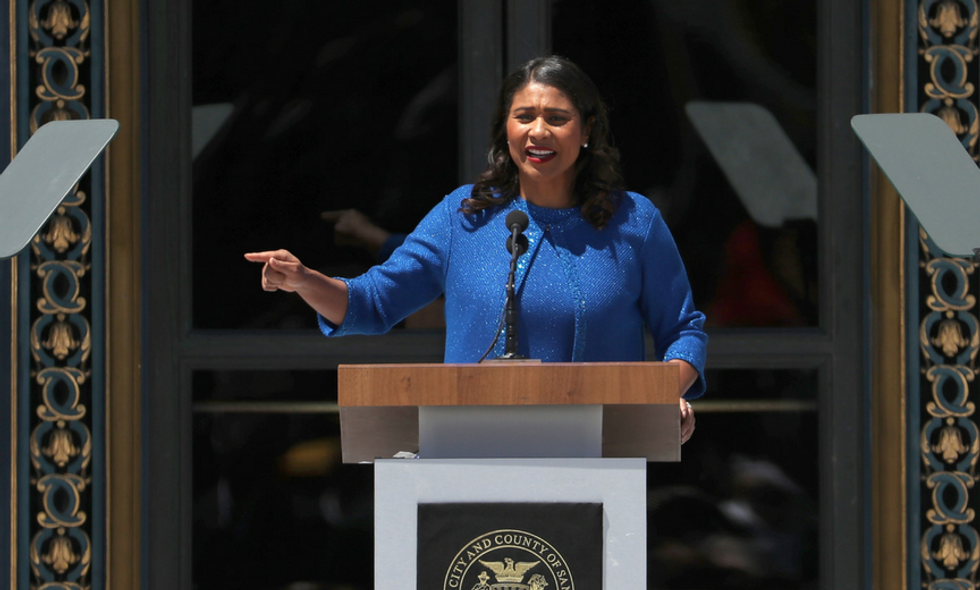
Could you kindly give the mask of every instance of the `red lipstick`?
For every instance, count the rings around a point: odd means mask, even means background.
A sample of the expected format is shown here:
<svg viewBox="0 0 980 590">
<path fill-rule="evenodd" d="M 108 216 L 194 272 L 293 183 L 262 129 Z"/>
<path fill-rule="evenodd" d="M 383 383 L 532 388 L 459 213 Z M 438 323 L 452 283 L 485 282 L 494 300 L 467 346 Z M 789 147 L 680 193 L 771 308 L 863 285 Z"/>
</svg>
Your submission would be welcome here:
<svg viewBox="0 0 980 590">
<path fill-rule="evenodd" d="M 538 164 L 547 162 L 553 159 L 557 154 L 555 151 L 547 148 L 532 147 L 525 149 L 527 159 L 533 163 L 538 163 Z"/>
</svg>

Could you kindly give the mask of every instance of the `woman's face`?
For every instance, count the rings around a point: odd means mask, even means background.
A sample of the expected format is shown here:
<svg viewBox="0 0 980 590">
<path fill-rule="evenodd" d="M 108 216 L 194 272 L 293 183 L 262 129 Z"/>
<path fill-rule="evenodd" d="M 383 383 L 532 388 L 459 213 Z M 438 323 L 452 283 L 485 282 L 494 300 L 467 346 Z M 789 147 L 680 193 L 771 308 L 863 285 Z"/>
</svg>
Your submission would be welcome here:
<svg viewBox="0 0 980 590">
<path fill-rule="evenodd" d="M 588 141 L 589 124 L 582 121 L 580 113 L 568 97 L 556 88 L 532 82 L 514 94 L 507 121 L 506 128 L 510 154 L 518 169 L 522 196 L 540 195 L 551 198 L 550 206 L 571 205 L 571 192 L 575 175 L 575 164 L 582 146 Z M 556 194 L 568 199 L 568 203 L 556 203 L 552 200 Z"/>
</svg>

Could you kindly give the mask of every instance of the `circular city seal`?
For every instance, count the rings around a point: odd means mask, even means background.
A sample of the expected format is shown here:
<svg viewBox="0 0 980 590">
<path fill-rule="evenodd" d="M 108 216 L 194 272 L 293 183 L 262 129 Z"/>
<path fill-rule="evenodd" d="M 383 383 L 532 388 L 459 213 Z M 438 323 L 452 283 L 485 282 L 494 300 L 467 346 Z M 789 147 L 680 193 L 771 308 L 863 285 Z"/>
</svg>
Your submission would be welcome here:
<svg viewBox="0 0 980 590">
<path fill-rule="evenodd" d="M 447 569 L 442 590 L 575 590 L 571 569 L 562 556 L 548 541 L 534 534 L 520 530 L 504 529 L 486 533 L 474 539 L 461 548 Z"/>
</svg>

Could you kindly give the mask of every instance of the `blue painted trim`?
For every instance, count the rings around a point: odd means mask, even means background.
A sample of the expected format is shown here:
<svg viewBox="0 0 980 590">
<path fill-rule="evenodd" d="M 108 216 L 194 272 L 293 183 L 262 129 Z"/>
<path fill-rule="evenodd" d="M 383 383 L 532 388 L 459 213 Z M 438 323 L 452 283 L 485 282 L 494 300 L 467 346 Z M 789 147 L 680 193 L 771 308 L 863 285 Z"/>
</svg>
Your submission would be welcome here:
<svg viewBox="0 0 980 590">
<path fill-rule="evenodd" d="M 29 505 L 30 491 L 29 436 L 30 413 L 29 394 L 30 390 L 29 373 L 29 329 L 26 310 L 30 310 L 29 290 L 22 287 L 29 284 L 29 248 L 18 257 L 17 277 L 19 288 L 17 295 L 18 301 L 17 365 L 19 369 L 17 375 L 18 390 L 17 405 L 17 494 L 16 583 L 18 589 L 29 590 L 29 551 L 30 509 Z M 30 3 L 26 0 L 17 0 L 16 9 L 16 105 L 17 143 L 18 149 L 24 145 L 29 138 L 29 105 L 28 48 L 27 16 Z"/>
<path fill-rule="evenodd" d="M 10 533 L 14 516 L 9 508 L 13 499 L 11 492 L 11 433 L 7 427 L 13 418 L 11 407 L 11 392 L 7 391 L 12 379 L 11 355 L 13 351 L 11 345 L 13 336 L 12 331 L 11 312 L 13 303 L 11 295 L 12 281 L 12 262 L 3 259 L 0 263 L 0 392 L 6 391 L 8 395 L 0 395 L 0 423 L 7 431 L 6 435 L 0 436 L 0 508 L 0 580 L 11 580 L 11 540 Z M 10 59 L 10 26 L 9 11 L 5 11 L 0 20 L 0 88 L 10 89 L 11 80 Z M 3 115 L 0 129 L 4 130 L 0 135 L 0 162 L 5 167 L 11 158 L 10 141 L 12 131 L 10 123 L 11 102 L 9 92 L 0 92 L 0 111 Z"/>
<path fill-rule="evenodd" d="M 0 162 L 4 168 L 11 159 L 10 140 L 12 130 L 10 126 L 11 101 L 9 91 L 11 82 L 10 57 L 10 23 L 9 18 L 10 14 L 8 9 L 0 18 L 0 85 L 5 91 L 0 93 L 0 127 L 3 131 L 2 135 L 3 141 L 0 141 Z M 3 293 L 9 293 L 9 289 Z"/>
<path fill-rule="evenodd" d="M 922 583 L 922 565 L 919 557 L 919 544 L 922 534 L 921 452 L 918 443 L 921 426 L 921 367 L 918 338 L 919 312 L 920 301 L 918 221 L 906 207 L 905 240 L 906 362 L 906 493 L 907 567 L 908 588 L 920 588 Z M 904 111 L 912 113 L 919 111 L 918 59 L 919 41 L 917 19 L 919 0 L 905 0 L 904 31 Z"/>
<path fill-rule="evenodd" d="M 17 375 L 18 390 L 17 401 L 17 479 L 17 554 L 16 565 L 17 589 L 29 590 L 29 557 L 30 538 L 28 532 L 30 528 L 30 477 L 29 448 L 31 416 L 30 412 L 29 345 L 29 329 L 26 311 L 30 309 L 30 291 L 22 286 L 28 285 L 30 280 L 29 263 L 29 249 L 18 256 L 17 279 L 19 288 L 17 295 L 18 300 L 17 361 L 18 370 Z M 18 126 L 26 125 L 26 119 L 19 111 L 18 116 Z"/>
<path fill-rule="evenodd" d="M 105 1 L 89 0 L 89 5 L 91 21 L 90 39 L 91 61 L 90 112 L 93 119 L 106 118 L 106 57 L 105 53 L 106 33 L 104 28 L 105 16 Z"/>
<path fill-rule="evenodd" d="M 106 492 L 108 483 L 106 477 L 106 430 L 105 426 L 106 406 L 106 372 L 108 360 L 106 350 L 106 296 L 105 289 L 108 272 L 106 261 L 106 207 L 107 195 L 105 154 L 94 162 L 90 172 L 92 197 L 90 213 L 93 226 L 92 249 L 92 289 L 90 302 L 92 322 L 92 375 L 91 402 L 92 456 L 92 553 L 91 590 L 102 590 L 105 586 L 107 541 L 106 536 Z M 89 109 L 92 118 L 104 118 L 106 110 L 105 57 L 104 1 L 90 0 L 89 8 L 91 17 L 91 72 Z"/>
<path fill-rule="evenodd" d="M 29 37 L 27 17 L 30 3 L 26 0 L 17 0 L 16 11 L 18 18 L 16 25 L 17 62 L 16 79 L 17 88 L 16 92 L 17 116 L 17 145 L 19 149 L 29 140 L 29 112 L 26 107 L 29 103 L 29 83 L 28 66 L 31 60 L 27 58 L 29 46 L 28 41 Z"/>
<path fill-rule="evenodd" d="M 10 534 L 13 516 L 9 508 L 12 500 L 11 491 L 11 440 L 9 427 L 12 419 L 10 391 L 0 397 L 0 423 L 6 431 L 5 435 L 0 436 L 0 508 L 0 546 L 0 580 L 10 580 L 10 559 L 2 557 L 11 555 Z M 2 260 L 0 264 L 0 391 L 6 391 L 11 381 L 11 330 L 11 289 L 12 265 L 9 260 Z M 2 59 L 2 63 L 8 64 L 10 59 Z"/>
<path fill-rule="evenodd" d="M 921 588 L 922 565 L 919 559 L 919 541 L 922 537 L 921 451 L 918 444 L 921 427 L 921 368 L 918 335 L 920 297 L 919 292 L 919 259 L 918 222 L 908 211 L 906 217 L 906 262 L 905 266 L 906 280 L 906 393 L 906 489 L 907 507 L 906 511 L 908 588 Z"/>
<path fill-rule="evenodd" d="M 904 71 L 905 77 L 904 81 L 905 89 L 905 112 L 913 113 L 919 111 L 918 81 L 919 39 L 917 22 L 918 8 L 920 0 L 905 0 L 905 8 L 904 39 L 905 53 L 903 57 L 905 66 Z"/>
</svg>

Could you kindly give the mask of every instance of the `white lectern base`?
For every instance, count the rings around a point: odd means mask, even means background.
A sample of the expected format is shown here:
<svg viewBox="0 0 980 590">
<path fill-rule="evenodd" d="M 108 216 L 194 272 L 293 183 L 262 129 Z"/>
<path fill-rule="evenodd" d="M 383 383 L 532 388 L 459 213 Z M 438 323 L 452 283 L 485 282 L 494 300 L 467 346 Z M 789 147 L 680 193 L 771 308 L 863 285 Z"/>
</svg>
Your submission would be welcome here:
<svg viewBox="0 0 980 590">
<path fill-rule="evenodd" d="M 474 458 L 601 458 L 602 454 L 603 407 L 599 405 L 530 405 L 526 406 L 443 406 L 419 407 L 419 456 L 426 459 Z"/>
<path fill-rule="evenodd" d="M 375 588 L 387 590 L 417 590 L 417 504 L 422 503 L 457 502 L 581 502 L 602 503 L 604 515 L 604 541 L 603 588 L 610 590 L 646 590 L 646 458 L 632 459 L 403 459 L 381 460 L 375 461 Z"/>
</svg>

